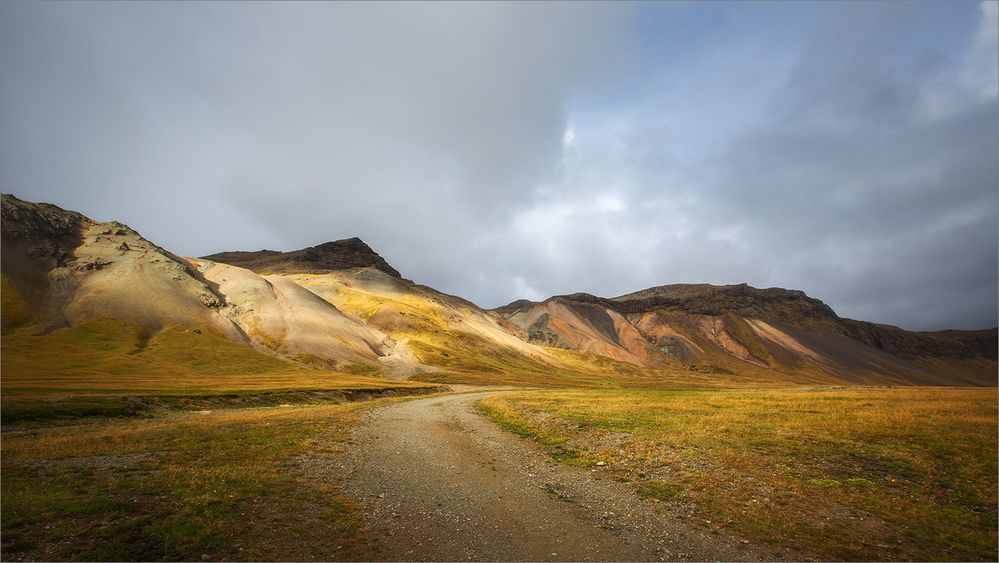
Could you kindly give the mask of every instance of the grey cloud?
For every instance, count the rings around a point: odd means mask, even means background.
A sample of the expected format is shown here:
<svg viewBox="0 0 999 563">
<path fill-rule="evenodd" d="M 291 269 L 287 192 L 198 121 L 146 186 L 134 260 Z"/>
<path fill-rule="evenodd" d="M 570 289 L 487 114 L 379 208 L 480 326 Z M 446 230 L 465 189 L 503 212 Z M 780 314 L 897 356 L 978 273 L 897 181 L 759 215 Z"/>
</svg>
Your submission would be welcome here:
<svg viewBox="0 0 999 563">
<path fill-rule="evenodd" d="M 650 147 L 650 137 L 666 137 L 669 129 L 636 121 L 616 143 L 603 145 L 604 153 L 619 153 L 597 168 L 610 177 L 590 178 L 590 199 L 617 183 L 630 211 L 606 224 L 583 218 L 561 229 L 574 244 L 561 252 L 578 258 L 556 270 L 560 275 L 540 271 L 532 278 L 539 286 L 576 287 L 569 279 L 583 280 L 606 295 L 654 284 L 683 281 L 738 282 L 800 288 L 829 302 L 840 314 L 917 329 L 995 327 L 997 315 L 997 247 L 996 98 L 972 84 L 963 86 L 955 79 L 948 88 L 949 111 L 941 112 L 926 103 L 942 78 L 966 76 L 989 73 L 990 62 L 961 53 L 936 56 L 932 46 L 913 47 L 936 24 L 928 14 L 911 14 L 905 5 L 843 6 L 810 35 L 797 63 L 771 97 L 764 116 L 718 151 L 699 159 L 677 157 L 685 151 L 663 142 L 665 154 Z M 630 247 L 612 247 L 600 242 L 632 240 Z M 926 59 L 936 59 L 935 69 L 921 66 Z M 729 55 L 739 64 L 738 44 Z M 964 50 L 979 50 L 977 40 Z"/>
<path fill-rule="evenodd" d="M 420 251 L 417 246 L 466 237 L 470 227 L 500 220 L 548 174 L 559 155 L 569 95 L 601 76 L 615 51 L 625 9 L 615 6 L 468 4 L 109 4 L 8 6 L 4 68 L 5 138 L 10 163 L 3 185 L 125 220 L 143 215 L 146 233 L 180 245 L 179 252 L 204 252 L 235 244 L 294 246 L 357 233 L 385 246 L 405 236 L 409 253 L 441 254 L 440 249 Z M 166 212 L 151 221 L 132 199 Z M 60 162 L 54 168 L 43 161 L 57 154 Z M 180 222 L 190 236 L 173 234 Z"/>
<path fill-rule="evenodd" d="M 809 87 L 803 88 L 796 72 L 779 99 L 789 105 L 776 111 L 775 125 L 738 140 L 717 160 L 726 164 L 717 185 L 713 208 L 727 221 L 744 223 L 754 249 L 771 249 L 776 264 L 769 279 L 794 283 L 835 303 L 840 314 L 892 322 L 911 328 L 972 327 L 995 326 L 998 304 L 996 294 L 997 251 L 996 246 L 997 171 L 996 99 L 969 95 L 943 117 L 927 113 L 919 100 L 922 76 L 896 75 L 886 70 L 906 68 L 904 56 L 876 48 L 900 38 L 880 35 L 878 25 L 834 51 L 826 45 L 798 63 L 811 75 Z M 815 41 L 822 42 L 843 31 L 833 26 Z M 841 67 L 825 76 L 821 71 L 828 66 Z M 918 26 L 896 27 L 915 34 Z M 747 208 L 756 212 L 756 221 L 744 212 Z M 824 115 L 827 121 L 816 121 L 815 113 Z M 854 105 L 843 101 L 865 100 Z"/>
<path fill-rule="evenodd" d="M 612 296 L 663 283 L 710 282 L 796 287 L 829 302 L 840 314 L 914 328 L 995 326 L 997 314 L 997 114 L 994 4 L 983 4 L 981 17 L 956 17 L 972 5 L 917 3 L 763 5 L 444 3 L 205 3 L 8 3 L 1 6 L 0 180 L 3 190 L 130 223 L 149 238 L 180 253 L 195 255 L 234 249 L 293 249 L 340 237 L 361 236 L 409 278 L 487 305 L 577 290 Z"/>
</svg>

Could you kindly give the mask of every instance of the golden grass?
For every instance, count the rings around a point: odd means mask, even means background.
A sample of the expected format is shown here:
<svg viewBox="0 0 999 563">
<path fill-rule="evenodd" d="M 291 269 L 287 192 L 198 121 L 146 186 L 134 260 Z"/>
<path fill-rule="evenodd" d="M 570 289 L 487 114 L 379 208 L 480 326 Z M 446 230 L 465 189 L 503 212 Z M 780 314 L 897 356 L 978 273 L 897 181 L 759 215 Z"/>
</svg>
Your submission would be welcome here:
<svg viewBox="0 0 999 563">
<path fill-rule="evenodd" d="M 344 498 L 333 483 L 339 477 L 334 460 L 343 454 L 350 429 L 364 410 L 384 401 L 289 408 L 248 409 L 140 420 L 103 421 L 6 433 L 2 445 L 2 546 L 5 559 L 66 560 L 342 560 L 370 559 L 371 538 L 354 506 Z"/>
<path fill-rule="evenodd" d="M 776 390 L 688 390 L 538 391 L 491 397 L 480 402 L 485 410 L 505 427 L 544 443 L 562 460 L 589 465 L 602 461 L 621 479 L 633 481 L 638 494 L 682 507 L 700 526 L 726 529 L 773 550 L 774 557 L 862 560 L 996 560 L 997 424 L 996 389 L 907 388 L 840 388 Z"/>
<path fill-rule="evenodd" d="M 214 333 L 205 326 L 168 327 L 147 339 L 139 327 L 111 319 L 96 319 L 40 336 L 17 333 L 4 336 L 0 355 L 1 385 L 5 396 L 34 395 L 214 393 L 218 392 L 305 389 L 330 390 L 421 386 L 419 382 L 407 382 L 363 375 L 313 369 L 283 361 L 261 353 L 248 346 L 230 341 Z"/>
</svg>

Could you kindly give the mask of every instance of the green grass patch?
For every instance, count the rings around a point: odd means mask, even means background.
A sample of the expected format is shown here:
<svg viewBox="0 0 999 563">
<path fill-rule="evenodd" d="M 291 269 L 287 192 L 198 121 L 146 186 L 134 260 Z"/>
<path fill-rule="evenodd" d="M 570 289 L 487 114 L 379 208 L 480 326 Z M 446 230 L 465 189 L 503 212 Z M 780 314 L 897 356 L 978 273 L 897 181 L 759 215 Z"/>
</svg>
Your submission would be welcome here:
<svg viewBox="0 0 999 563">
<path fill-rule="evenodd" d="M 343 453 L 350 429 L 363 410 L 378 403 L 351 404 L 241 410 L 141 420 L 87 422 L 5 435 L 2 447 L 2 547 L 5 559 L 54 560 L 273 560 L 356 560 L 370 558 L 370 538 L 355 507 L 330 483 L 336 480 L 330 461 Z"/>
<path fill-rule="evenodd" d="M 672 483 L 668 483 L 660 481 L 643 481 L 635 484 L 635 491 L 641 496 L 662 501 L 670 501 L 680 497 L 683 489 L 680 485 Z"/>
</svg>

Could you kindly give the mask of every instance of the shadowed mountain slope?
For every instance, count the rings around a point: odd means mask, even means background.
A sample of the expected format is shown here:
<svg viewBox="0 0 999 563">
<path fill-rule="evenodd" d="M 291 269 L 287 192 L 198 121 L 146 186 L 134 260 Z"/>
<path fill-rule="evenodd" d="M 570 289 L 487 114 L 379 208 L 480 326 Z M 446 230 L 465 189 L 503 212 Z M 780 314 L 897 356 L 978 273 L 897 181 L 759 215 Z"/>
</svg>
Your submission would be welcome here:
<svg viewBox="0 0 999 563">
<path fill-rule="evenodd" d="M 81 244 L 83 229 L 93 222 L 79 213 L 66 211 L 52 204 L 26 202 L 6 193 L 0 202 L 2 213 L 0 223 L 0 271 L 16 288 L 31 309 L 40 309 L 51 287 L 46 276 L 54 268 L 64 266 L 74 259 L 73 250 Z"/>
</svg>

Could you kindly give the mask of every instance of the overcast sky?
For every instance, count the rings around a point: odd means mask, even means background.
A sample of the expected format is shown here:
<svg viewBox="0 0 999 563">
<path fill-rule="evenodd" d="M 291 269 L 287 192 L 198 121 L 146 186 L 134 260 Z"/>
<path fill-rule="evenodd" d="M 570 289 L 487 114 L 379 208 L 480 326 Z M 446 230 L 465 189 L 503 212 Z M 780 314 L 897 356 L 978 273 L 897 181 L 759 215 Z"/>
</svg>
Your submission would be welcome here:
<svg viewBox="0 0 999 563">
<path fill-rule="evenodd" d="M 0 189 L 29 200 L 52 202 L 102 220 L 122 220 L 165 248 L 193 257 L 224 250 L 291 249 L 359 235 L 408 278 L 489 306 L 580 290 L 609 297 L 660 284 L 689 282 L 734 283 L 802 289 L 845 316 L 919 329 L 991 327 L 997 325 L 997 149 L 997 3 L 989 2 L 553 4 L 137 3 L 0 3 Z"/>
</svg>

